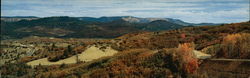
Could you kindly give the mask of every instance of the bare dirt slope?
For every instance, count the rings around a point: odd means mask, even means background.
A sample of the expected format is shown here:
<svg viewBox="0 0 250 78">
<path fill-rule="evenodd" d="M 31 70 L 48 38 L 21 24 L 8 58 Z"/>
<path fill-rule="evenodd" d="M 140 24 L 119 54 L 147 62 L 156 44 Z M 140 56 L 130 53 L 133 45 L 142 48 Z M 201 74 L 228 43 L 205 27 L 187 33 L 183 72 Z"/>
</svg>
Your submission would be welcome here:
<svg viewBox="0 0 250 78">
<path fill-rule="evenodd" d="M 88 48 L 83 52 L 81 54 L 75 55 L 71 57 L 61 60 L 60 60 L 56 62 L 52 62 L 48 61 L 48 58 L 44 58 L 32 61 L 27 63 L 27 64 L 32 66 L 39 65 L 39 64 L 42 65 L 48 65 L 63 64 L 69 64 L 76 63 L 77 61 L 77 57 L 78 55 L 78 60 L 81 61 L 86 61 L 84 62 L 92 61 L 92 60 L 107 56 L 111 56 L 117 53 L 117 51 L 109 47 L 105 48 L 107 49 L 100 50 L 98 47 L 94 46 L 91 46 Z"/>
</svg>

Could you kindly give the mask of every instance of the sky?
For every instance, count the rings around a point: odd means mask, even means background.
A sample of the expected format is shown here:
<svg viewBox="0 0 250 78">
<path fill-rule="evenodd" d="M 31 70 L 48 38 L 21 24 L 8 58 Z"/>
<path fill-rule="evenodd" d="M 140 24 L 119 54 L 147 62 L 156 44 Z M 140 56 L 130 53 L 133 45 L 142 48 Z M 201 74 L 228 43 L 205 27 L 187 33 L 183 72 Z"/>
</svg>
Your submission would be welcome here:
<svg viewBox="0 0 250 78">
<path fill-rule="evenodd" d="M 173 18 L 182 20 L 186 22 L 195 23 L 201 23 L 205 22 L 210 23 L 229 23 L 242 22 L 249 21 L 250 17 L 249 16 L 249 4 L 250 4 L 249 0 L 1 0 L 1 16 L 36 16 L 41 17 L 60 16 L 83 17 L 91 17 L 114 16 L 131 16 L 147 18 Z"/>
</svg>

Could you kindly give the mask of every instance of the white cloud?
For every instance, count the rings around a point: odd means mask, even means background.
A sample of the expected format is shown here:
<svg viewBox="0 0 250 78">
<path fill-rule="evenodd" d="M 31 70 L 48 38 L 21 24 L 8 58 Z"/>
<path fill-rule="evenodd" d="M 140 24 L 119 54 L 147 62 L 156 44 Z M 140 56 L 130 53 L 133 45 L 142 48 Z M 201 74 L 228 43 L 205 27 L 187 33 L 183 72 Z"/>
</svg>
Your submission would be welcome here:
<svg viewBox="0 0 250 78">
<path fill-rule="evenodd" d="M 247 0 L 21 0 L 2 0 L 1 11 L 2 15 L 11 16 L 40 16 L 44 17 L 45 16 L 89 16 L 93 17 L 110 16 L 123 16 L 127 15 L 141 17 L 151 17 L 172 18 L 177 18 L 189 22 L 193 22 L 197 23 L 202 22 L 238 22 L 245 21 L 249 20 L 249 5 Z M 8 6 L 17 7 L 21 6 L 24 8 L 12 9 L 8 9 Z"/>
</svg>

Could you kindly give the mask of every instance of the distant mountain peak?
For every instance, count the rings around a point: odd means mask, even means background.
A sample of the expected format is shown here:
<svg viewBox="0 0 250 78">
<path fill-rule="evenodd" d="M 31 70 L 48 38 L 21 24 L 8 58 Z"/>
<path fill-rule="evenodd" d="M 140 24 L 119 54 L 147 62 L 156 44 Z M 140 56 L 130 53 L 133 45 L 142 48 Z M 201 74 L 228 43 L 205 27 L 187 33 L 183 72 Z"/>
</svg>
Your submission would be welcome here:
<svg viewBox="0 0 250 78">
<path fill-rule="evenodd" d="M 199 24 L 185 22 L 179 19 L 169 18 L 143 18 L 131 16 L 105 16 L 97 18 L 91 17 L 73 17 L 76 18 L 79 20 L 81 20 L 93 22 L 111 22 L 117 20 L 122 20 L 132 23 L 147 23 L 157 20 L 163 20 L 177 24 L 185 26 L 195 26 L 210 25 L 217 25 L 219 24 L 209 23 L 197 23 Z M 8 22 L 13 22 L 23 20 L 28 20 L 39 19 L 39 17 L 31 16 L 1 16 L 1 20 Z M 62 18 L 66 17 L 69 18 L 71 17 L 65 16 L 53 16 L 52 18 Z M 51 17 L 44 17 L 46 18 L 50 18 Z"/>
</svg>

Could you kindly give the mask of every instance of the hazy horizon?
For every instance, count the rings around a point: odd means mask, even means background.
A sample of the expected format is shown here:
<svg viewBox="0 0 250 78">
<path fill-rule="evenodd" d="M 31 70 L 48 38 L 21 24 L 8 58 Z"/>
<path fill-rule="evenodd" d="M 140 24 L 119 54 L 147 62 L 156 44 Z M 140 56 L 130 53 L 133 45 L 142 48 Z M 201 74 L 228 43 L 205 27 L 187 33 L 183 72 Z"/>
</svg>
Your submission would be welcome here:
<svg viewBox="0 0 250 78">
<path fill-rule="evenodd" d="M 108 0 L 105 1 L 101 0 L 74 0 L 70 1 L 64 0 L 21 0 L 23 1 L 17 0 L 1 0 L 1 16 L 30 16 L 45 17 L 58 16 L 81 17 L 97 17 L 95 18 L 106 16 L 106 17 L 119 16 L 130 16 L 144 18 L 170 18 L 179 19 L 186 22 L 195 23 L 231 23 L 249 21 L 249 0 L 222 0 L 218 1 L 214 0 L 191 0 L 187 1 L 183 0 L 138 0 Z"/>
</svg>

